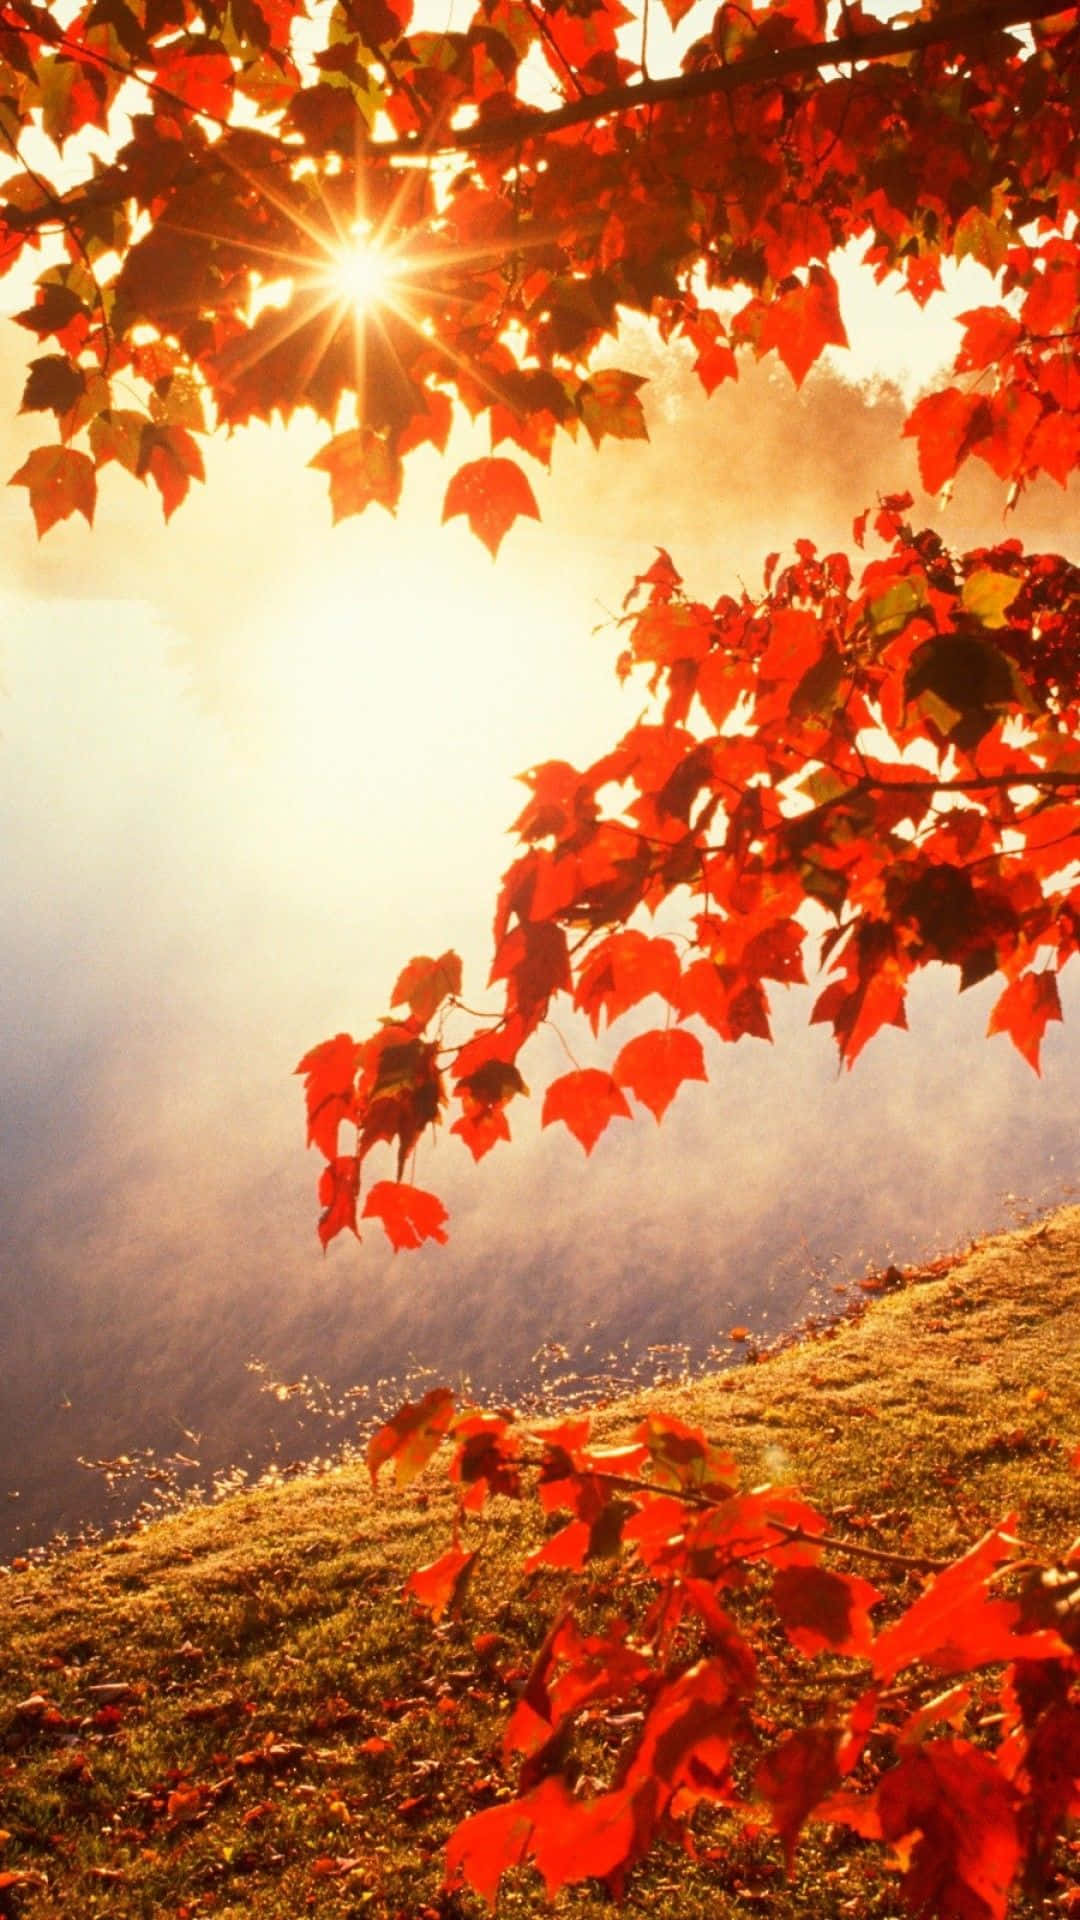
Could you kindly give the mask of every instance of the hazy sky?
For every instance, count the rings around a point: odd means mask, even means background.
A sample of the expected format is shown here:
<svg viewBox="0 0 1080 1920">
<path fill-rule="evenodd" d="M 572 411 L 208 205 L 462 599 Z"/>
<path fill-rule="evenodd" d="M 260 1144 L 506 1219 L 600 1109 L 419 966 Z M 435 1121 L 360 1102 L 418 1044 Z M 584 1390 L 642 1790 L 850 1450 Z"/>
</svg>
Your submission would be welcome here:
<svg viewBox="0 0 1080 1920">
<path fill-rule="evenodd" d="M 150 1403 L 172 1420 L 233 1375 L 254 1348 L 283 1370 L 399 1367 L 410 1350 L 443 1370 L 490 1369 L 546 1331 L 578 1337 L 588 1317 L 647 1338 L 720 1337 L 732 1318 L 782 1320 L 808 1260 L 879 1261 L 990 1226 L 1010 1185 L 1041 1194 L 1075 1174 L 1070 1086 L 1077 1061 L 1076 1028 L 1050 1030 L 1041 1085 L 1002 1039 L 983 1043 L 989 987 L 955 1000 L 950 976 L 914 996 L 911 1035 L 888 1033 L 842 1078 L 827 1034 L 807 1031 L 805 994 L 780 1012 L 778 1046 L 711 1047 L 712 1084 L 687 1088 L 661 1132 L 649 1118 L 609 1130 L 587 1168 L 574 1141 L 513 1115 L 520 1143 L 474 1169 L 457 1141 L 423 1149 L 417 1175 L 452 1205 L 450 1246 L 393 1261 L 377 1227 L 320 1255 L 314 1231 L 317 1156 L 305 1154 L 298 1056 L 323 1036 L 371 1027 L 409 955 L 459 947 L 471 993 L 482 991 L 495 884 L 512 851 L 504 829 L 522 804 L 512 776 L 542 758 L 590 759 L 636 718 L 644 693 L 615 685 L 616 634 L 594 631 L 661 543 L 704 597 L 758 575 L 763 554 L 803 533 L 836 544 L 877 490 L 915 481 L 897 393 L 818 373 L 796 397 L 786 376 L 759 369 L 706 404 L 638 335 L 610 359 L 654 376 L 645 395 L 652 443 L 559 449 L 552 481 L 537 480 L 543 523 L 518 522 L 495 565 L 461 523 L 437 524 L 448 468 L 433 453 L 416 459 L 397 521 L 376 510 L 331 529 L 324 478 L 304 465 L 325 434 L 306 422 L 209 445 L 209 479 L 165 529 L 154 498 L 114 468 L 104 477 L 96 527 L 69 521 L 37 543 L 21 488 L 0 495 L 3 625 L 0 646 L 0 1228 L 0 1486 L 41 1436 L 59 1459 L 55 1407 L 70 1400 L 84 1427 L 68 1451 L 141 1441 Z M 860 316 L 858 371 L 893 364 L 910 385 L 926 355 L 915 310 L 887 295 Z M 22 338 L 9 329 L 0 371 L 0 461 L 12 472 L 41 431 L 17 419 Z M 961 485 L 942 527 L 960 542 L 1004 533 L 998 490 L 979 480 Z M 1008 526 L 1032 542 L 1065 547 L 1076 504 L 1047 486 Z M 107 1424 L 100 1402 L 115 1357 Z"/>
</svg>

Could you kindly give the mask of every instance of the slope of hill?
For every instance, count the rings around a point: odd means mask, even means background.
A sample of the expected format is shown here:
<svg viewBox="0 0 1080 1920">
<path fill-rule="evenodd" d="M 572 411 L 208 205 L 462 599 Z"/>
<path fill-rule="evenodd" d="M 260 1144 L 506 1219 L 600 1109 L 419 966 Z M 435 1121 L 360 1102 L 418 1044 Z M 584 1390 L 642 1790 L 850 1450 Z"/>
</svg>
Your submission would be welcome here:
<svg viewBox="0 0 1080 1920">
<path fill-rule="evenodd" d="M 514 1575 L 528 1518 L 498 1500 L 494 1517 L 468 1523 L 486 1553 L 461 1613 L 434 1629 L 399 1597 L 405 1575 L 445 1547 L 451 1505 L 433 1470 L 404 1494 L 371 1489 L 365 1472 L 351 1467 L 190 1511 L 98 1548 L 73 1550 L 47 1565 L 13 1563 L 0 1578 L 0 1914 L 26 1920 L 218 1916 L 284 1920 L 311 1913 L 329 1920 L 450 1920 L 482 1911 L 472 1896 L 440 1891 L 443 1843 L 457 1819 L 511 1791 L 498 1748 L 506 1708 L 544 1631 L 552 1599 L 545 1575 L 526 1588 Z M 1064 1550 L 1080 1530 L 1080 1479 L 1068 1463 L 1080 1440 L 1080 1208 L 1073 1207 L 865 1296 L 866 1309 L 734 1372 L 605 1407 L 597 1423 L 612 1434 L 658 1403 L 724 1439 L 752 1480 L 793 1481 L 817 1502 L 838 1534 L 905 1553 L 953 1556 L 1009 1511 L 1033 1546 Z M 780 1846 L 762 1829 L 709 1863 L 658 1849 L 629 1879 L 627 1911 L 660 1910 L 673 1920 L 752 1913 L 860 1920 L 896 1915 L 895 1874 L 838 1828 L 818 1827 L 801 1845 L 794 1883 L 785 1883 Z M 1074 1913 L 1080 1909 L 1080 1853 L 1066 1849 L 1048 1899 L 1017 1911 Z M 500 1915 L 547 1913 L 540 1882 L 524 1870 L 503 1884 Z M 590 1884 L 559 1896 L 557 1913 L 610 1914 L 610 1898 Z"/>
</svg>

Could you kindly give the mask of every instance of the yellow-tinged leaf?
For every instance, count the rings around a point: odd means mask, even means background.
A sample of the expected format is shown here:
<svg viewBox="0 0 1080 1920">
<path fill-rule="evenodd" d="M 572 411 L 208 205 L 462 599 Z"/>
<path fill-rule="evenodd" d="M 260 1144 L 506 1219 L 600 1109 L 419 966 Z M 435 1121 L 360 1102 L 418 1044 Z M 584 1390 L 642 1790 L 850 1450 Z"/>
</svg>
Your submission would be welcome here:
<svg viewBox="0 0 1080 1920">
<path fill-rule="evenodd" d="M 615 369 L 603 369 L 581 384 L 577 397 L 577 406 L 593 444 L 598 447 L 605 436 L 623 439 L 649 439 L 648 431 L 641 403 L 637 396 L 639 388 L 646 383 L 643 377 Z"/>
<path fill-rule="evenodd" d="M 338 434 L 308 461 L 309 466 L 329 474 L 332 515 L 335 523 L 350 515 L 361 513 L 372 501 L 382 506 L 392 515 L 396 512 L 403 484 L 401 460 L 382 436 L 369 427 L 359 427 Z"/>
<path fill-rule="evenodd" d="M 417 1476 L 447 1433 L 455 1412 L 454 1395 L 446 1388 L 431 1389 L 418 1403 L 406 1403 L 372 1438 L 367 1449 L 367 1463 L 374 1482 L 382 1465 L 392 1460 L 398 1487 L 405 1486 Z"/>
<path fill-rule="evenodd" d="M 89 429 L 90 446 L 96 463 L 99 468 L 114 459 L 133 475 L 140 471 L 140 449 L 144 430 L 151 425 L 149 417 L 138 410 L 106 408 L 91 421 Z"/>
<path fill-rule="evenodd" d="M 965 580 L 961 597 L 961 606 L 985 627 L 997 629 L 1007 625 L 1007 611 L 1020 591 L 1021 581 L 1013 576 L 990 568 L 982 568 L 972 574 Z"/>
<path fill-rule="evenodd" d="M 927 602 L 926 583 L 922 577 L 908 574 L 894 581 L 884 591 L 869 602 L 868 615 L 878 637 L 883 639 L 893 637 L 902 630 Z"/>
</svg>

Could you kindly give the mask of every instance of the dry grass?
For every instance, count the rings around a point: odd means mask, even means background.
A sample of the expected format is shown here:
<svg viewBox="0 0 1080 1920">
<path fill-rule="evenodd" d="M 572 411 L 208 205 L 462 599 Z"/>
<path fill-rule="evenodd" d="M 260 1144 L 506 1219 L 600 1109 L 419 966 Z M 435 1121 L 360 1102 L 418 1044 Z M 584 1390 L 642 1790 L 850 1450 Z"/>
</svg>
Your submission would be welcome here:
<svg viewBox="0 0 1080 1920">
<path fill-rule="evenodd" d="M 498 1755 L 499 1730 L 523 1663 L 543 1632 L 547 1589 L 520 1590 L 514 1573 L 528 1521 L 501 1501 L 496 1517 L 474 1525 L 487 1551 L 464 1614 L 435 1632 L 399 1599 L 404 1575 L 445 1545 L 449 1500 L 430 1471 L 419 1491 L 373 1495 L 362 1472 L 352 1469 L 188 1512 L 128 1538 L 0 1577 L 0 1914 L 24 1920 L 193 1920 L 193 1915 L 444 1920 L 481 1911 L 471 1898 L 440 1894 L 442 1844 L 458 1818 L 507 1789 Z M 950 1555 L 1010 1511 L 1032 1545 L 1063 1548 L 1080 1530 L 1080 1485 L 1066 1458 L 1080 1439 L 1080 1208 L 1067 1209 L 1036 1228 L 990 1240 L 950 1267 L 909 1275 L 860 1314 L 732 1373 L 604 1408 L 598 1424 L 612 1433 L 658 1402 L 726 1439 L 750 1480 L 794 1480 L 828 1512 L 836 1529 L 871 1544 Z M 659 1850 L 631 1879 L 626 1905 L 683 1920 L 765 1911 L 781 1920 L 869 1920 L 897 1913 L 894 1884 L 875 1861 L 826 1829 L 805 1844 L 797 1882 L 787 1887 L 773 1842 L 751 1840 L 709 1868 Z M 503 1893 L 501 1913 L 547 1913 L 538 1882 L 525 1874 Z M 555 1911 L 589 1916 L 612 1911 L 603 1891 L 586 1887 L 561 1895 Z"/>
</svg>

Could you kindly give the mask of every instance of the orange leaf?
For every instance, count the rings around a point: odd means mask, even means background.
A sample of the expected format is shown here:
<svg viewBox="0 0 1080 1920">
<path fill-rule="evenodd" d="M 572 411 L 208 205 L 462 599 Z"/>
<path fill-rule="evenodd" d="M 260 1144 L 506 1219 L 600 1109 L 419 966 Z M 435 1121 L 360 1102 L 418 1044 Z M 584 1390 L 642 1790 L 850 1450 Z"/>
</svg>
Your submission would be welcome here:
<svg viewBox="0 0 1080 1920">
<path fill-rule="evenodd" d="M 572 1072 L 551 1083 L 545 1095 L 541 1119 L 543 1127 L 561 1119 L 578 1140 L 588 1155 L 613 1116 L 631 1117 L 631 1109 L 612 1076 L 599 1069 L 585 1069 Z"/>
<path fill-rule="evenodd" d="M 1006 1529 L 1012 1524 L 1011 1517 L 934 1578 L 930 1586 L 895 1623 L 878 1635 L 871 1657 L 875 1674 L 887 1681 L 916 1660 L 947 1673 L 966 1672 L 980 1666 L 1020 1659 L 1056 1658 L 1064 1653 L 1064 1643 L 1055 1632 L 1039 1630 L 1027 1634 L 1014 1630 L 1021 1617 L 1017 1602 L 988 1597 L 986 1583 L 1000 1565 L 1013 1557 L 1015 1543 Z"/>
<path fill-rule="evenodd" d="M 158 80 L 193 111 L 208 113 L 219 119 L 227 117 L 232 106 L 233 66 L 228 54 L 210 38 L 185 35 L 181 39 L 169 42 L 155 53 Z"/>
<path fill-rule="evenodd" d="M 308 1123 L 308 1145 L 316 1145 L 329 1161 L 337 1157 L 338 1130 L 342 1121 L 354 1118 L 353 1098 L 355 1074 L 359 1062 L 360 1050 L 350 1034 L 340 1032 L 334 1039 L 323 1042 L 305 1055 L 294 1071 L 306 1075 L 305 1088 Z"/>
<path fill-rule="evenodd" d="M 139 444 L 136 473 L 141 477 L 149 473 L 160 491 L 164 517 L 167 521 L 188 492 L 191 479 L 205 481 L 205 470 L 201 452 L 193 436 L 184 427 L 149 424 L 143 431 Z"/>
<path fill-rule="evenodd" d="M 803 1727 L 784 1737 L 765 1756 L 755 1773 L 755 1789 L 769 1803 L 773 1826 L 783 1845 L 789 1873 L 792 1869 L 797 1838 L 802 1826 L 826 1796 L 838 1786 L 842 1775 L 839 1757 L 841 1734 L 839 1727 L 818 1724 Z"/>
<path fill-rule="evenodd" d="M 381 1466 L 392 1460 L 398 1486 L 407 1485 L 417 1476 L 447 1433 L 454 1415 L 454 1396 L 447 1388 L 439 1387 L 431 1390 L 417 1403 L 408 1402 L 382 1427 L 372 1436 L 367 1449 L 367 1463 L 374 1483 Z"/>
<path fill-rule="evenodd" d="M 648 432 L 641 403 L 637 396 L 638 389 L 646 383 L 645 378 L 614 369 L 604 369 L 583 383 L 577 393 L 577 407 L 594 446 L 599 447 L 604 436 L 625 439 L 648 439 Z"/>
<path fill-rule="evenodd" d="M 647 1106 L 659 1122 L 682 1082 L 688 1079 L 707 1081 L 703 1051 L 700 1041 L 684 1028 L 677 1027 L 666 1031 L 656 1030 L 635 1037 L 622 1048 L 613 1066 L 612 1077 L 618 1085 L 628 1088 L 641 1103 Z"/>
<path fill-rule="evenodd" d="M 1041 1075 L 1040 1052 L 1043 1035 L 1048 1022 L 1063 1020 L 1056 974 L 1052 972 L 1028 973 L 1020 976 L 1006 987 L 990 1012 L 987 1035 L 1005 1031 L 1036 1073 Z"/>
<path fill-rule="evenodd" d="M 444 1245 L 448 1236 L 443 1226 L 448 1217 L 446 1210 L 436 1196 L 405 1183 L 384 1180 L 375 1184 L 368 1193 L 362 1217 L 379 1217 L 395 1250 L 418 1248 L 425 1239 L 433 1239 Z"/>
<path fill-rule="evenodd" d="M 903 429 L 905 435 L 917 438 L 920 475 L 926 491 L 935 495 L 952 478 L 976 438 L 988 429 L 989 417 L 985 400 L 977 394 L 965 394 L 954 387 L 927 395 L 912 409 Z"/>
<path fill-rule="evenodd" d="M 521 1798 L 495 1805 L 464 1819 L 453 1832 L 447 1845 L 445 1887 L 449 1890 L 465 1881 L 494 1909 L 500 1882 L 505 1871 L 520 1865 L 524 1860 L 536 1826 L 550 1820 L 569 1800 L 566 1785 L 559 1776 L 549 1776 L 536 1789 Z"/>
<path fill-rule="evenodd" d="M 58 445 L 35 448 L 7 484 L 27 486 L 39 539 L 54 524 L 79 511 L 92 526 L 96 501 L 96 476 L 93 463 L 87 455 L 68 447 Z"/>
<path fill-rule="evenodd" d="M 609 1023 L 651 994 L 657 993 L 674 1005 L 678 1002 L 680 974 L 678 955 L 671 940 L 647 936 L 638 929 L 627 928 L 610 935 L 592 949 L 580 973 L 574 993 L 574 1006 L 585 1011 L 595 1034 L 604 1015 Z"/>
<path fill-rule="evenodd" d="M 460 994 L 462 983 L 462 964 L 459 956 L 451 949 L 437 959 L 421 956 L 414 957 L 399 975 L 391 997 L 391 1007 L 406 1003 L 421 1025 L 425 1025 L 446 999 Z"/>
<path fill-rule="evenodd" d="M 323 1209 L 317 1225 L 318 1235 L 325 1252 L 328 1242 L 347 1227 L 359 1238 L 356 1220 L 356 1209 L 359 1190 L 359 1159 L 355 1156 L 343 1156 L 334 1158 L 325 1168 L 319 1182 L 319 1202 Z"/>
<path fill-rule="evenodd" d="M 907 1868 L 900 1885 L 906 1907 L 913 1911 L 1004 1920 L 1010 1889 L 1021 1855 L 1015 1811 L 1016 1792 L 990 1756 L 959 1740 L 939 1739 L 909 1751 L 881 1780 L 876 1797 L 883 1838 L 895 1843 Z"/>
<path fill-rule="evenodd" d="M 466 463 L 452 478 L 446 490 L 442 518 L 444 522 L 458 515 L 465 515 L 472 531 L 488 548 L 494 559 L 504 536 L 517 517 L 524 515 L 539 519 L 540 513 L 531 487 L 524 473 L 514 461 L 501 457 L 489 457 Z"/>
<path fill-rule="evenodd" d="M 511 1137 L 509 1123 L 502 1105 L 489 1105 L 474 1101 L 466 1095 L 463 1099 L 464 1113 L 451 1125 L 450 1132 L 461 1137 L 474 1158 L 477 1162 L 500 1141 L 509 1141 Z"/>
<path fill-rule="evenodd" d="M 874 1636 L 868 1612 L 883 1596 L 868 1582 L 856 1576 L 843 1575 L 819 1566 L 793 1566 L 781 1569 L 774 1576 L 772 1598 L 792 1645 L 809 1656 L 828 1651 L 858 1656 L 869 1655 Z"/>
<path fill-rule="evenodd" d="M 335 524 L 347 516 L 360 513 L 374 501 L 393 515 L 399 502 L 403 478 L 400 458 L 380 435 L 368 426 L 339 433 L 313 456 L 308 465 L 329 475 L 332 517 Z"/>
<path fill-rule="evenodd" d="M 405 1583 L 404 1592 L 430 1613 L 433 1621 L 438 1622 L 446 1611 L 457 1606 L 461 1600 L 469 1574 L 477 1556 L 475 1551 L 466 1553 L 454 1546 L 434 1562 L 413 1572 Z"/>
<path fill-rule="evenodd" d="M 847 346 L 849 341 L 840 315 L 835 282 L 830 272 L 822 266 L 811 266 L 805 284 L 799 282 L 776 295 L 763 316 L 758 344 L 759 355 L 772 348 L 778 352 L 798 387 L 827 344 Z"/>
</svg>

